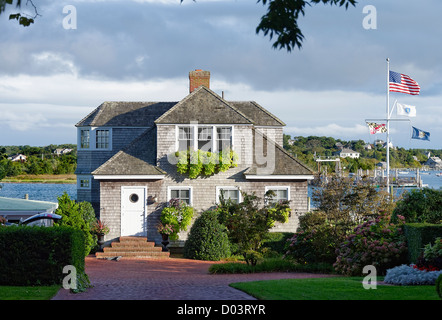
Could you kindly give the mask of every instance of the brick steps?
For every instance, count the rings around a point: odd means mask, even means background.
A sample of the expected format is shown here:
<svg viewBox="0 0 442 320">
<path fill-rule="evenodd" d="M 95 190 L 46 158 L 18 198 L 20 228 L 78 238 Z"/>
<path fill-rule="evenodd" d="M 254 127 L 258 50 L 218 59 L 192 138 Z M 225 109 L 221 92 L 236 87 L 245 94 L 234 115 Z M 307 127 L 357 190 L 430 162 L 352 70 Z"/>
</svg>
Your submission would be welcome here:
<svg viewBox="0 0 442 320">
<path fill-rule="evenodd" d="M 104 247 L 102 252 L 97 252 L 96 255 L 97 258 L 106 259 L 110 259 L 114 258 L 119 257 L 130 259 L 156 259 L 169 258 L 170 252 L 162 252 L 162 247 L 156 247 L 154 242 L 148 242 L 146 237 L 120 237 L 118 242 L 112 242 L 110 247 Z"/>
</svg>

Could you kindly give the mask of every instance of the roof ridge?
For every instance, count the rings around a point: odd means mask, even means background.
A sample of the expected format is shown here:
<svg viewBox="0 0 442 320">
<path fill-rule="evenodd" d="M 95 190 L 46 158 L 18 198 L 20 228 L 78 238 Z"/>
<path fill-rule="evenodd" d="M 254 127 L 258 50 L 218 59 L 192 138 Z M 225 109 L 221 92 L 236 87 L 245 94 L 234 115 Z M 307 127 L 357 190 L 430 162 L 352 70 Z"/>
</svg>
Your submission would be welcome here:
<svg viewBox="0 0 442 320">
<path fill-rule="evenodd" d="M 233 106 L 217 94 L 212 90 L 202 85 L 189 94 L 164 113 L 158 118 L 154 121 L 155 124 L 160 123 L 162 120 L 164 118 L 171 113 L 181 106 L 183 104 L 192 97 L 201 91 L 204 90 L 220 101 L 235 112 L 245 119 L 250 123 L 253 124 L 254 122 Z"/>
</svg>

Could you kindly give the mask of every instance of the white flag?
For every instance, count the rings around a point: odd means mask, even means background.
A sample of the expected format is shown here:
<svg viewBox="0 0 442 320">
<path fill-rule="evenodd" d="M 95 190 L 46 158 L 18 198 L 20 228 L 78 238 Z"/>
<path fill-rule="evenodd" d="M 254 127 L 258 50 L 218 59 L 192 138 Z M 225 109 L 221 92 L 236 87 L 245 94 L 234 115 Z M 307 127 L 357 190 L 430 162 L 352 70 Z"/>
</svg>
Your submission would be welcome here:
<svg viewBox="0 0 442 320">
<path fill-rule="evenodd" d="M 416 117 L 416 108 L 417 107 L 413 106 L 402 104 L 397 103 L 397 115 L 400 115 L 412 117 Z"/>
</svg>

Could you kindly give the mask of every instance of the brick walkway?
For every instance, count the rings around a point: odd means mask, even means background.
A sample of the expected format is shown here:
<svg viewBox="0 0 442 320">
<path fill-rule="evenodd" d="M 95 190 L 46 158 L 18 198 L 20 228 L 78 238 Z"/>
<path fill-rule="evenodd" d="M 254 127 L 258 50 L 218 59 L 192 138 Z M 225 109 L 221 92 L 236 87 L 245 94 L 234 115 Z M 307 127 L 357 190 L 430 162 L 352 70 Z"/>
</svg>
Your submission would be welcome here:
<svg viewBox="0 0 442 320">
<path fill-rule="evenodd" d="M 262 273 L 256 274 L 212 275 L 208 273 L 208 268 L 213 262 L 180 259 L 144 260 L 126 260 L 122 259 L 118 261 L 103 260 L 90 256 L 86 260 L 86 271 L 93 286 L 83 293 L 75 294 L 70 293 L 69 290 L 61 289 L 52 300 L 255 300 L 254 298 L 240 291 L 227 285 L 234 282 L 291 278 L 325 277 L 329 275 L 299 273 Z"/>
</svg>

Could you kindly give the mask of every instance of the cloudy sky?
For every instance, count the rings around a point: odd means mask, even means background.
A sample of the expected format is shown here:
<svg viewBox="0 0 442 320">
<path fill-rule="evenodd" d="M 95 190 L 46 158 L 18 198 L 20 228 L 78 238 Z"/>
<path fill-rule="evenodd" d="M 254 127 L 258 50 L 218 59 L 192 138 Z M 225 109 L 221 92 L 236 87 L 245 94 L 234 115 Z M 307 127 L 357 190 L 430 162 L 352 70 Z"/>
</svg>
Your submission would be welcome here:
<svg viewBox="0 0 442 320">
<path fill-rule="evenodd" d="M 188 94 L 188 72 L 197 68 L 211 71 L 211 89 L 220 94 L 223 90 L 227 100 L 254 100 L 286 122 L 285 133 L 294 136 L 330 136 L 345 140 L 362 139 L 369 142 L 387 138 L 385 134 L 370 135 L 364 120 L 386 118 L 386 57 L 390 58 L 390 70 L 409 75 L 421 86 L 420 96 L 390 93 L 391 105 L 395 101 L 416 106 L 417 116 L 410 122 L 390 122 L 392 144 L 407 148 L 442 149 L 442 61 L 441 57 L 442 21 L 439 16 L 442 11 L 442 2 L 438 0 L 417 1 L 411 0 L 361 0 L 357 6 L 346 9 L 321 4 L 306 8 L 305 16 L 299 22 L 305 37 L 303 48 L 289 52 L 273 49 L 269 38 L 254 31 L 267 9 L 253 0 L 185 0 L 182 5 L 179 0 L 34 0 L 40 15 L 32 26 L 25 28 L 8 19 L 9 13 L 18 12 L 14 7 L 0 17 L 0 145 L 26 145 L 43 146 L 51 144 L 76 143 L 75 124 L 104 101 L 179 101 Z M 411 139 L 411 125 L 431 133 L 431 142 Z M 31 12 L 31 8 L 24 6 L 18 11 Z M 66 29 L 74 24 L 77 29 Z"/>
</svg>

